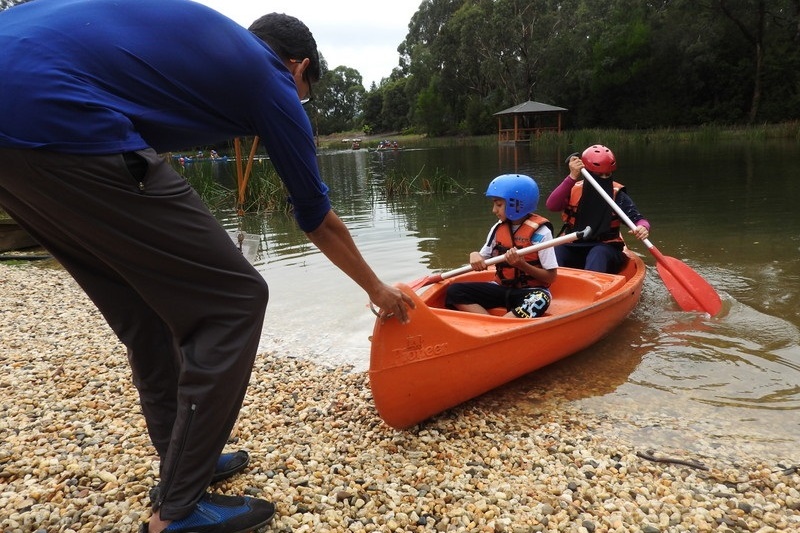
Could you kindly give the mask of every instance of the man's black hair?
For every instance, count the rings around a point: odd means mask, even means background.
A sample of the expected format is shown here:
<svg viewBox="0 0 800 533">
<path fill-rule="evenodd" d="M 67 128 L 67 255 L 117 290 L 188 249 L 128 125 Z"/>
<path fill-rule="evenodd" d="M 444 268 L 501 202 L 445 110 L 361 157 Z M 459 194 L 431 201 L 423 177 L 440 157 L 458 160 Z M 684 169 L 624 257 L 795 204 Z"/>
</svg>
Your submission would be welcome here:
<svg viewBox="0 0 800 533">
<path fill-rule="evenodd" d="M 306 58 L 310 59 L 310 63 L 306 70 L 306 74 L 311 82 L 318 82 L 321 75 L 319 55 L 315 39 L 307 26 L 297 18 L 284 14 L 270 13 L 257 20 L 247 29 L 268 44 L 271 49 L 283 60 L 295 59 L 301 61 Z"/>
</svg>

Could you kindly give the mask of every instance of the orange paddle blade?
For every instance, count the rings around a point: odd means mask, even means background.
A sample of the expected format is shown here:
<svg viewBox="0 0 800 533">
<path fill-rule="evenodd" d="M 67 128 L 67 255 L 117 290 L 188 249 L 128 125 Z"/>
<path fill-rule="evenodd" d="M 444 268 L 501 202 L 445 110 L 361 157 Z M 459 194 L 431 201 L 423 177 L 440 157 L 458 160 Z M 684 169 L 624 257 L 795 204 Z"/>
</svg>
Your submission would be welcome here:
<svg viewBox="0 0 800 533">
<path fill-rule="evenodd" d="M 681 308 L 687 311 L 705 312 L 712 316 L 718 315 L 722 307 L 722 303 L 718 294 L 708 282 L 686 264 L 675 258 L 663 255 L 653 247 L 649 249 L 657 259 L 657 270 L 665 285 Z"/>
<path fill-rule="evenodd" d="M 443 280 L 442 274 L 437 274 L 435 275 L 431 275 L 412 281 L 408 285 L 412 291 L 416 291 L 421 288 L 438 282 Z"/>
</svg>

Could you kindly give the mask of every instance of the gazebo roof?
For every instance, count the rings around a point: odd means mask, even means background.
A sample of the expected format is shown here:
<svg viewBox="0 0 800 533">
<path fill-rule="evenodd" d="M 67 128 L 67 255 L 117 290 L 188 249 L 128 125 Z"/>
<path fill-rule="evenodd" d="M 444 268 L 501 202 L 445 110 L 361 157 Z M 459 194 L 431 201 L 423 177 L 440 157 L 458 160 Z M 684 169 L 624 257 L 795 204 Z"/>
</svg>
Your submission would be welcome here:
<svg viewBox="0 0 800 533">
<path fill-rule="evenodd" d="M 495 113 L 493 115 L 508 115 L 533 113 L 552 112 L 567 111 L 567 109 L 538 102 L 531 101 L 527 101 L 523 103 Z"/>
</svg>

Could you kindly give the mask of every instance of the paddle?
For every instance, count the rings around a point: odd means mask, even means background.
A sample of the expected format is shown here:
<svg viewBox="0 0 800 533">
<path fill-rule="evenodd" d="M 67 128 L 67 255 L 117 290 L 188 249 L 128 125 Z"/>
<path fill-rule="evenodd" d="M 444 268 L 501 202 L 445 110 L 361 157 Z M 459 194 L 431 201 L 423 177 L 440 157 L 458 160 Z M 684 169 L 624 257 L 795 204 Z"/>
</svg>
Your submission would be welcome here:
<svg viewBox="0 0 800 533">
<path fill-rule="evenodd" d="M 662 254 L 648 239 L 643 239 L 643 242 L 656 260 L 658 273 L 666 287 L 683 310 L 705 312 L 713 316 L 720 312 L 722 305 L 719 295 L 702 277 L 687 265 L 679 260 Z M 635 230 L 636 226 L 616 203 L 600 186 L 589 172 L 584 167 L 581 171 L 584 177 L 597 191 L 627 225 L 630 229 Z"/>
<path fill-rule="evenodd" d="M 518 249 L 517 252 L 522 256 L 544 249 L 572 242 L 589 236 L 592 229 L 588 226 L 582 230 L 564 235 L 541 243 Z M 427 276 L 411 282 L 407 285 L 414 291 L 423 287 L 473 270 L 472 265 L 466 265 L 457 269 L 438 274 Z M 504 261 L 504 255 L 499 255 L 486 260 L 486 265 L 493 265 Z"/>
</svg>

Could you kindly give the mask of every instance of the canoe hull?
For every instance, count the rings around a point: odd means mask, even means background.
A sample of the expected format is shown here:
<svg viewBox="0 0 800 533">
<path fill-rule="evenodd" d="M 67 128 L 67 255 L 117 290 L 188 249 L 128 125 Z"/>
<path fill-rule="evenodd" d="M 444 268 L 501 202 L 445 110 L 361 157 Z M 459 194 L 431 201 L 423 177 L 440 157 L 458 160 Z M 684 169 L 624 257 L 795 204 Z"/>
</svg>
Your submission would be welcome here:
<svg viewBox="0 0 800 533">
<path fill-rule="evenodd" d="M 441 308 L 448 283 L 490 279 L 491 273 L 471 273 L 436 284 L 420 297 L 407 287 L 400 287 L 415 300 L 416 308 L 411 311 L 411 323 L 404 325 L 395 320 L 377 321 L 373 331 L 369 376 L 376 409 L 386 424 L 399 429 L 409 427 L 445 410 L 592 345 L 621 323 L 639 301 L 645 272 L 644 262 L 633 254 L 623 275 L 611 275 L 564 268 L 559 268 L 559 278 L 552 287 L 553 304 L 545 317 L 529 320 L 470 314 Z"/>
</svg>

